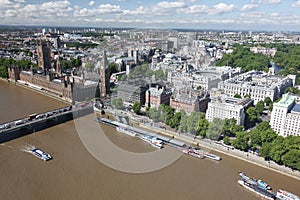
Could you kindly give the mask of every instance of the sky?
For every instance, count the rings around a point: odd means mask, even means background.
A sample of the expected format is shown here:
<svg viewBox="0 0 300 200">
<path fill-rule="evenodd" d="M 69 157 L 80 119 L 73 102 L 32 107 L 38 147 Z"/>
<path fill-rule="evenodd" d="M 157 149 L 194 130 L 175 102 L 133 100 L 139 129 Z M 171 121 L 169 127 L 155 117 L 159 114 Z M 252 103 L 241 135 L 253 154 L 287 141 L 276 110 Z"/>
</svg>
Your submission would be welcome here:
<svg viewBox="0 0 300 200">
<path fill-rule="evenodd" d="M 300 31 L 300 0 L 229 0 L 225 1 L 211 0 L 176 0 L 172 1 L 166 0 L 96 0 L 89 1 L 76 0 L 0 0 L 0 25 L 26 25 L 49 26 L 70 26 L 93 27 L 137 28 L 152 28 L 175 29 L 206 29 L 229 30 L 288 31 Z"/>
</svg>

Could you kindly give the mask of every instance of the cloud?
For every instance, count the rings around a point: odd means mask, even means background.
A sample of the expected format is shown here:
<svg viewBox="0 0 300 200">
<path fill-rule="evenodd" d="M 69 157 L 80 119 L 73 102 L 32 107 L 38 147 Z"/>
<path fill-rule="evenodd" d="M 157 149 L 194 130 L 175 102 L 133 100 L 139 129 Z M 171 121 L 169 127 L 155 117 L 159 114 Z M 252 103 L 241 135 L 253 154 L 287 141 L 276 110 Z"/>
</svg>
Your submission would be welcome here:
<svg viewBox="0 0 300 200">
<path fill-rule="evenodd" d="M 208 14 L 220 14 L 230 12 L 234 10 L 235 6 L 236 5 L 232 4 L 228 5 L 224 3 L 220 3 L 214 6 L 210 9 L 209 10 Z"/>
<path fill-rule="evenodd" d="M 260 0 L 260 3 L 267 4 L 277 4 L 281 3 L 281 0 Z"/>
<path fill-rule="evenodd" d="M 270 16 L 275 18 L 280 16 L 279 13 L 271 13 Z"/>
<path fill-rule="evenodd" d="M 224 3 L 220 3 L 211 7 L 209 7 L 205 5 L 194 5 L 187 7 L 176 10 L 180 13 L 189 14 L 210 14 L 212 15 L 217 14 L 221 14 L 233 11 L 234 10 L 236 6 L 232 4 L 228 5 Z"/>
<path fill-rule="evenodd" d="M 255 10 L 258 6 L 257 4 L 248 4 L 244 5 L 241 9 L 243 11 Z"/>
<path fill-rule="evenodd" d="M 292 7 L 297 8 L 299 8 L 300 6 L 300 0 L 297 1 L 292 4 Z"/>
<path fill-rule="evenodd" d="M 243 18 L 251 19 L 252 18 L 253 19 L 258 18 L 262 18 L 266 15 L 265 14 L 264 12 L 250 12 L 246 13 L 242 13 L 241 16 Z"/>
<path fill-rule="evenodd" d="M 187 8 L 181 9 L 180 8 L 179 12 L 182 12 L 186 14 L 190 14 L 203 13 L 207 13 L 208 9 L 209 8 L 205 5 L 194 5 Z"/>
<path fill-rule="evenodd" d="M 88 4 L 89 6 L 93 6 L 95 3 L 95 1 L 90 1 Z"/>
<path fill-rule="evenodd" d="M 26 1 L 24 0 L 13 0 L 16 2 L 20 3 L 24 3 Z"/>
<path fill-rule="evenodd" d="M 165 16 L 174 14 L 179 11 L 178 10 L 186 7 L 186 4 L 183 2 L 178 2 L 180 1 L 174 2 L 169 2 L 163 1 L 151 7 L 147 8 L 146 8 L 142 6 L 139 7 L 134 10 L 124 10 L 124 15 L 132 15 L 136 16 L 138 15 L 143 16 L 148 18 L 156 15 L 157 16 L 161 16 L 165 15 Z"/>
<path fill-rule="evenodd" d="M 85 8 L 81 9 L 79 8 L 75 9 L 74 14 L 75 17 L 87 17 L 96 16 L 100 14 L 112 14 L 121 13 L 123 12 L 120 7 L 121 6 L 116 5 L 106 4 L 102 4 L 97 7 L 98 8 L 90 9 Z"/>
</svg>

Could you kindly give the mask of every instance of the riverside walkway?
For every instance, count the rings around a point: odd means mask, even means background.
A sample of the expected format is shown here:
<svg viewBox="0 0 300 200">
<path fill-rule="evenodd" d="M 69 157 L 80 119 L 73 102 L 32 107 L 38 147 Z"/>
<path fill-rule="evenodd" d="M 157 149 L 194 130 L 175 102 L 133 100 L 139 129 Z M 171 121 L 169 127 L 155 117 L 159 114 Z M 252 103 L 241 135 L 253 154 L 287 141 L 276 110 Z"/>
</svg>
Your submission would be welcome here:
<svg viewBox="0 0 300 200">
<path fill-rule="evenodd" d="M 227 145 L 223 145 L 222 143 L 214 141 L 207 139 L 202 139 L 191 134 L 177 132 L 169 130 L 162 128 L 156 123 L 150 122 L 148 118 L 136 115 L 130 112 L 124 113 L 130 117 L 131 123 L 135 123 L 139 125 L 139 126 L 158 133 L 169 136 L 187 143 L 194 146 L 200 145 L 199 146 L 206 149 L 206 151 L 214 151 L 251 163 L 268 169 L 294 178 L 300 180 L 300 172 L 276 163 L 272 161 L 267 161 L 262 157 L 259 156 L 252 153 L 241 151 L 232 147 Z M 107 111 L 114 115 L 120 111 L 123 115 L 124 111 L 109 110 Z"/>
</svg>

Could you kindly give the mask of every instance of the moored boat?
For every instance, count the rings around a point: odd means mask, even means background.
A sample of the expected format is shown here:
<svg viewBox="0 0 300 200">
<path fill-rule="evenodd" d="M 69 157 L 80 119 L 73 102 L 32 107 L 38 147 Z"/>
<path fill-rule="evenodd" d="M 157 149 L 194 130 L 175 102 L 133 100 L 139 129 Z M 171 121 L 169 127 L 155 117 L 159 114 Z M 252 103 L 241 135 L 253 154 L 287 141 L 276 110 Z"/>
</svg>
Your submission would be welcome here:
<svg viewBox="0 0 300 200">
<path fill-rule="evenodd" d="M 205 153 L 204 156 L 206 158 L 211 158 L 209 159 L 220 161 L 221 159 L 222 158 L 218 156 L 213 154 L 207 153 Z"/>
<path fill-rule="evenodd" d="M 300 200 L 300 197 L 292 193 L 285 190 L 279 189 L 276 194 L 276 198 L 280 200 Z"/>
<path fill-rule="evenodd" d="M 145 135 L 141 137 L 140 138 L 148 143 L 152 146 L 160 149 L 163 147 L 163 141 L 151 136 Z"/>
<path fill-rule="evenodd" d="M 272 188 L 266 183 L 259 179 L 258 181 L 257 179 L 257 185 L 262 188 L 268 190 L 272 190 Z"/>
<path fill-rule="evenodd" d="M 138 134 L 134 132 L 122 127 L 116 127 L 116 129 L 117 131 L 128 135 L 134 137 Z"/>
<path fill-rule="evenodd" d="M 276 199 L 275 193 L 274 195 L 273 193 L 268 191 L 261 188 L 256 185 L 249 184 L 249 183 L 242 180 L 238 180 L 238 183 L 242 186 L 248 190 L 265 199 L 272 200 Z"/>
<path fill-rule="evenodd" d="M 194 152 L 194 150 L 187 148 L 180 149 L 182 148 L 179 149 L 179 150 L 184 153 L 197 158 L 202 159 L 204 158 L 203 154 L 199 154 Z"/>
<path fill-rule="evenodd" d="M 243 181 L 252 185 L 257 185 L 257 181 L 254 179 L 247 176 L 246 175 L 244 172 L 239 172 L 239 175 Z"/>
</svg>

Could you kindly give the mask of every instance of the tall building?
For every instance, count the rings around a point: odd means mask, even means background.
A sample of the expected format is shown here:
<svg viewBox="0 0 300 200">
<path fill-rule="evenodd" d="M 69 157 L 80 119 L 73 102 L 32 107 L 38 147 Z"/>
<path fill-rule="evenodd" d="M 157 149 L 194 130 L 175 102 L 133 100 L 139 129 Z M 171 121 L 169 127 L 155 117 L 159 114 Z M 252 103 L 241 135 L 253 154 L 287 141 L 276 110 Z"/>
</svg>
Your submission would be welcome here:
<svg viewBox="0 0 300 200">
<path fill-rule="evenodd" d="M 300 136 L 300 104 L 296 104 L 296 96 L 289 94 L 284 94 L 282 99 L 277 103 L 273 103 L 273 109 L 271 115 L 270 124 L 272 129 L 278 134 L 285 137 L 291 135 Z"/>
<path fill-rule="evenodd" d="M 187 89 L 189 90 L 184 91 L 181 90 L 177 91 L 177 94 L 173 94 L 175 95 L 170 99 L 170 107 L 174 108 L 177 112 L 180 112 L 182 110 L 183 110 L 187 113 L 196 112 L 205 112 L 207 108 L 208 103 L 210 99 L 209 98 L 209 94 L 205 92 L 197 92 Z"/>
<path fill-rule="evenodd" d="M 123 81 L 125 82 L 120 82 L 118 87 L 117 94 L 117 98 L 121 98 L 123 102 L 123 103 L 132 105 L 136 102 L 138 102 L 142 104 L 140 105 L 145 105 L 146 99 L 146 91 L 147 91 L 149 87 L 147 83 L 142 81 Z"/>
<path fill-rule="evenodd" d="M 110 70 L 107 59 L 106 52 L 104 49 L 103 56 L 100 68 L 100 73 L 101 91 L 101 97 L 106 97 L 110 92 Z"/>
<path fill-rule="evenodd" d="M 40 41 L 38 44 L 37 49 L 38 63 L 38 67 L 41 67 L 43 70 L 48 69 L 51 67 L 51 60 L 50 53 L 51 55 L 51 50 L 46 41 Z"/>
<path fill-rule="evenodd" d="M 150 87 L 146 92 L 146 103 L 145 101 L 146 106 L 151 107 L 156 107 L 154 108 L 160 107 L 158 106 L 162 104 L 169 105 L 170 103 L 170 98 L 172 94 L 172 92 L 170 88 L 166 89 L 165 87 L 162 87 L 158 85 L 155 86 L 157 87 Z"/>
<path fill-rule="evenodd" d="M 264 72 L 256 71 L 251 71 L 246 73 L 245 73 L 230 79 L 223 81 L 218 84 L 218 88 L 224 90 L 224 93 L 233 98 L 236 94 L 242 95 L 240 96 L 244 97 L 249 94 L 252 100 L 253 99 L 255 104 L 260 101 L 264 101 L 265 98 L 270 97 L 272 101 L 278 99 L 284 92 L 286 88 L 294 85 L 296 77 L 295 75 L 282 76 L 278 76 L 270 75 Z"/>
<path fill-rule="evenodd" d="M 211 98 L 211 102 L 208 103 L 208 108 L 206 112 L 206 119 L 210 122 L 212 122 L 214 118 L 227 119 L 229 119 L 234 118 L 237 122 L 238 125 L 244 125 L 245 115 L 245 111 L 247 107 L 253 104 L 253 100 L 249 98 L 241 99 L 237 98 L 233 98 L 225 96 L 217 96 L 219 97 L 215 97 Z"/>
</svg>

